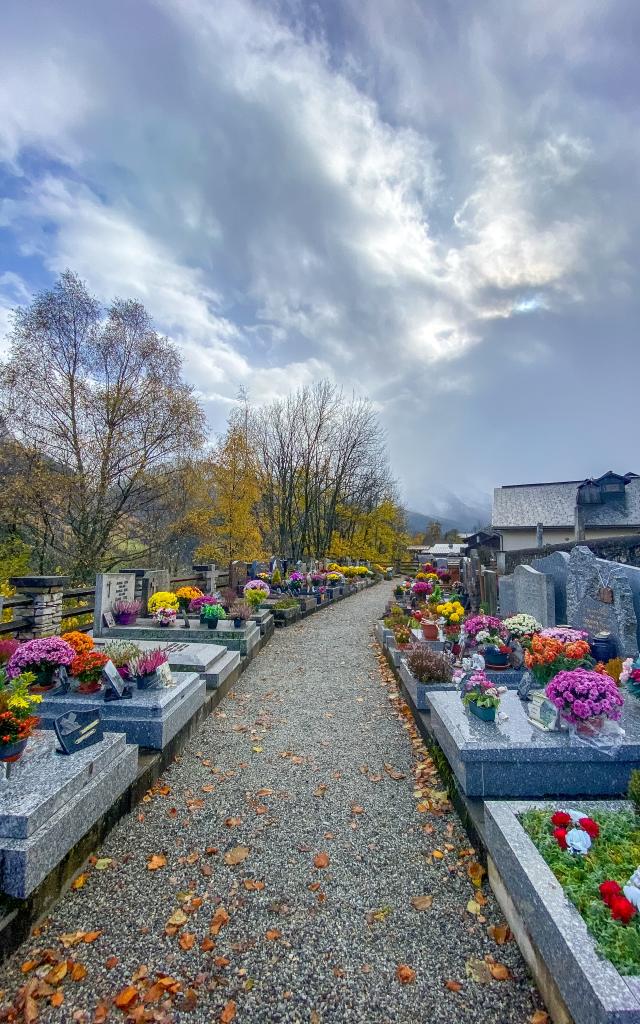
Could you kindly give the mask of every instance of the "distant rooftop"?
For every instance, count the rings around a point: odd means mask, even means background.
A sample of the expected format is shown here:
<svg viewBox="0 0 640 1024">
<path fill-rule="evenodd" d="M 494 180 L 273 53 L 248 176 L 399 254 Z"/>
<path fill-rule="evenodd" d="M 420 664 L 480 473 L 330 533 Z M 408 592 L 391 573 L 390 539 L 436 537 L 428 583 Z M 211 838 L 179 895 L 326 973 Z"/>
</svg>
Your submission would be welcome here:
<svg viewBox="0 0 640 1024">
<path fill-rule="evenodd" d="M 507 485 L 495 488 L 494 493 L 492 520 L 492 529 L 535 529 L 539 522 L 545 527 L 573 529 L 575 524 L 575 512 L 578 501 L 578 491 L 582 495 L 589 487 L 596 492 L 602 487 L 603 499 L 587 503 L 580 502 L 585 527 L 640 527 L 640 477 L 635 473 L 617 474 L 610 470 L 600 477 L 592 479 Z M 620 492 L 614 501 L 610 492 L 616 490 Z"/>
</svg>

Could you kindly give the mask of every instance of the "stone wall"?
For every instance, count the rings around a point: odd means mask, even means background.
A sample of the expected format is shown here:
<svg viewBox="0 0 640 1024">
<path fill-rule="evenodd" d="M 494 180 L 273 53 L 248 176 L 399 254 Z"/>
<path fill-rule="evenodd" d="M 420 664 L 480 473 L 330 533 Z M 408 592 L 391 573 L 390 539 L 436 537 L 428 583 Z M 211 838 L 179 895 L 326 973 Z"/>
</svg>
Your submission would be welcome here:
<svg viewBox="0 0 640 1024">
<path fill-rule="evenodd" d="M 601 540 L 592 540 L 577 542 L 582 545 L 586 543 L 591 551 L 599 558 L 624 564 L 640 567 L 640 534 L 614 537 Z M 546 545 L 541 548 L 533 547 L 520 550 L 496 552 L 499 573 L 511 574 L 517 565 L 531 565 L 535 560 L 557 551 L 569 552 L 576 546 L 576 542 Z"/>
</svg>

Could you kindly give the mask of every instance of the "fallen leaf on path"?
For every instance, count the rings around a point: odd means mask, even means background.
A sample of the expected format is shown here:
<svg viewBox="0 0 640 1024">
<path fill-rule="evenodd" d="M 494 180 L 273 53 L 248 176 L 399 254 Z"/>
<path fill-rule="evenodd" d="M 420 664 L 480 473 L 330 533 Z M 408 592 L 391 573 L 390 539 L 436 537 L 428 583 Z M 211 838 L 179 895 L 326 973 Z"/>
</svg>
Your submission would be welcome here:
<svg viewBox="0 0 640 1024">
<path fill-rule="evenodd" d="M 270 941 L 274 941 L 282 937 L 282 933 L 277 929 L 270 929 L 266 931 L 266 938 Z"/>
<path fill-rule="evenodd" d="M 416 911 L 424 911 L 431 908 L 433 900 L 433 896 L 429 895 L 425 895 L 421 896 L 414 896 L 411 900 L 411 904 Z"/>
<path fill-rule="evenodd" d="M 250 853 L 250 848 L 245 846 L 240 845 L 233 848 L 224 855 L 224 860 L 227 865 L 234 866 L 244 861 Z"/>
<path fill-rule="evenodd" d="M 192 949 L 196 941 L 196 937 L 194 933 L 183 932 L 179 939 L 179 944 L 182 949 L 186 951 Z"/>
<path fill-rule="evenodd" d="M 235 1018 L 237 1010 L 237 1003 L 233 1000 L 229 1000 L 222 1009 L 220 1016 L 221 1024 L 230 1024 Z"/>
<path fill-rule="evenodd" d="M 313 793 L 314 797 L 323 798 L 329 787 L 325 784 L 320 784 Z"/>
<path fill-rule="evenodd" d="M 117 966 L 119 960 L 114 954 L 106 959 L 105 964 L 105 969 L 110 970 Z"/>
<path fill-rule="evenodd" d="M 477 915 L 481 914 L 481 908 L 480 904 L 473 899 L 470 899 L 467 904 L 467 910 L 470 914 Z"/>
<path fill-rule="evenodd" d="M 167 921 L 168 926 L 180 927 L 184 925 L 187 920 L 187 916 L 182 909 L 176 909 L 172 914 Z"/>
<path fill-rule="evenodd" d="M 131 986 L 127 986 L 117 994 L 114 1000 L 114 1004 L 120 1009 L 128 1009 L 136 999 L 137 1001 L 138 993 L 135 987 Z"/>
<path fill-rule="evenodd" d="M 63 1005 L 64 1001 L 64 994 L 60 991 L 56 991 L 51 995 L 50 1000 L 50 1004 L 55 1007 L 59 1007 Z"/>
<path fill-rule="evenodd" d="M 472 883 L 477 889 L 482 885 L 482 880 L 485 873 L 485 868 L 479 863 L 474 861 L 469 863 L 467 866 L 467 872 Z"/>
<path fill-rule="evenodd" d="M 242 823 L 242 819 L 239 817 L 227 817 L 224 823 L 227 828 L 230 828 L 238 826 Z"/>
<path fill-rule="evenodd" d="M 202 941 L 200 945 L 200 949 L 204 952 L 208 952 L 212 950 L 216 947 L 216 943 L 209 937 L 205 937 Z"/>
<path fill-rule="evenodd" d="M 512 937 L 511 931 L 508 925 L 506 923 L 499 925 L 491 925 L 486 929 L 489 935 L 498 945 L 502 945 L 509 941 Z"/>
<path fill-rule="evenodd" d="M 85 884 L 88 878 L 88 873 L 82 873 L 74 880 L 71 886 L 72 890 L 78 890 L 82 888 Z"/>
<path fill-rule="evenodd" d="M 354 815 L 360 815 L 364 813 L 364 807 L 354 803 L 351 807 L 351 813 Z"/>
<path fill-rule="evenodd" d="M 87 969 L 84 964 L 78 963 L 74 963 L 71 972 L 71 979 L 75 982 L 81 981 L 86 977 L 87 973 Z"/>
<path fill-rule="evenodd" d="M 451 991 L 456 992 L 460 991 L 464 987 L 460 982 L 453 980 L 446 980 L 445 983 L 445 987 Z"/>
<path fill-rule="evenodd" d="M 402 985 L 413 983 L 416 978 L 416 971 L 406 964 L 399 964 L 396 969 L 396 978 Z"/>
<path fill-rule="evenodd" d="M 114 862 L 112 858 L 100 858 L 96 860 L 96 861 L 94 866 L 96 870 L 101 871 L 108 869 Z"/>
<path fill-rule="evenodd" d="M 493 978 L 496 980 L 503 981 L 509 980 L 511 977 L 510 971 L 506 965 L 499 963 L 489 964 L 489 969 Z"/>
<path fill-rule="evenodd" d="M 67 962 L 63 960 L 62 962 L 53 967 L 46 975 L 44 979 L 47 984 L 52 985 L 57 985 L 63 980 L 67 973 L 68 969 Z"/>
<path fill-rule="evenodd" d="M 399 781 L 406 778 L 406 774 L 402 772 L 390 764 L 385 762 L 384 767 L 385 772 L 395 781 Z"/>
<path fill-rule="evenodd" d="M 259 891 L 265 888 L 265 881 L 258 881 L 251 879 L 246 879 L 243 883 L 244 888 L 248 891 Z"/>
<path fill-rule="evenodd" d="M 326 868 L 329 864 L 330 860 L 329 855 L 325 852 L 321 852 L 314 857 L 314 866 L 319 869 Z"/>
<path fill-rule="evenodd" d="M 550 1024 L 550 1020 L 549 1016 L 546 1011 L 542 1010 L 536 1010 L 533 1015 L 529 1019 L 529 1024 Z"/>
<path fill-rule="evenodd" d="M 147 862 L 146 868 L 150 871 L 155 871 L 160 869 L 166 866 L 167 862 L 166 857 L 161 854 L 153 854 Z"/>
<path fill-rule="evenodd" d="M 467 975 L 473 981 L 479 984 L 487 984 L 493 979 L 488 965 L 485 960 L 472 957 L 466 963 L 465 968 Z"/>
<path fill-rule="evenodd" d="M 209 930 L 211 935 L 218 935 L 220 931 L 228 922 L 230 920 L 230 916 L 223 906 L 217 908 L 212 919 Z"/>
<path fill-rule="evenodd" d="M 385 921 L 388 916 L 392 913 L 392 908 L 387 906 L 367 913 L 366 918 L 368 924 L 379 923 Z"/>
</svg>

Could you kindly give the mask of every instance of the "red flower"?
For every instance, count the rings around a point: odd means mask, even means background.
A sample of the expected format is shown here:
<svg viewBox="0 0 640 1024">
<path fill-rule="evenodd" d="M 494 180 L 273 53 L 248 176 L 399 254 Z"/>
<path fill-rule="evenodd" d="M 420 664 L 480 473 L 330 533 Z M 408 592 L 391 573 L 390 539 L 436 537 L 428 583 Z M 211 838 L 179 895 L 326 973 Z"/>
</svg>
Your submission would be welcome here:
<svg viewBox="0 0 640 1024">
<path fill-rule="evenodd" d="M 562 850 L 567 849 L 567 842 L 566 840 L 567 830 L 564 828 L 557 827 L 559 828 L 555 828 L 553 834 Z"/>
<path fill-rule="evenodd" d="M 588 817 L 584 817 L 578 820 L 581 826 L 588 834 L 592 840 L 598 838 L 599 834 L 599 825 L 592 819 Z"/>
<path fill-rule="evenodd" d="M 621 895 L 622 890 L 619 884 L 613 880 L 606 880 L 599 887 L 600 894 L 604 902 L 611 907 L 613 900 Z"/>
<path fill-rule="evenodd" d="M 511 650 L 509 646 L 504 644 L 499 647 L 499 649 L 500 653 L 505 654 L 506 654 L 510 653 L 510 649 Z"/>
<path fill-rule="evenodd" d="M 611 910 L 611 914 L 614 919 L 619 920 L 626 925 L 636 913 L 636 909 L 630 901 L 623 896 L 615 896 L 610 904 Z"/>
<path fill-rule="evenodd" d="M 551 821 L 553 825 L 562 827 L 563 828 L 567 826 L 572 821 L 571 817 L 568 813 L 560 811 L 556 811 L 552 816 Z"/>
</svg>

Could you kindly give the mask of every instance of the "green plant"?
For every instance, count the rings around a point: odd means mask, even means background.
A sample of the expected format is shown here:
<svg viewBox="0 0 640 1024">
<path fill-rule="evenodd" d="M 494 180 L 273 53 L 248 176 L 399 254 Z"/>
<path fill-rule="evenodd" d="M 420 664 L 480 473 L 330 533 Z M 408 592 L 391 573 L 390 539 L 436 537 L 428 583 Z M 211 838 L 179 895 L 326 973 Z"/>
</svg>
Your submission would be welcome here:
<svg viewBox="0 0 640 1024">
<path fill-rule="evenodd" d="M 205 621 L 222 620 L 226 619 L 227 615 L 223 607 L 220 604 L 204 605 L 202 611 L 202 615 Z"/>
<path fill-rule="evenodd" d="M 275 609 L 282 610 L 293 608 L 299 608 L 300 606 L 299 602 L 294 598 L 290 597 L 286 597 L 277 601 L 274 606 Z"/>
<path fill-rule="evenodd" d="M 640 815 L 640 770 L 635 769 L 631 771 L 627 794 L 628 798 L 634 805 L 636 813 Z"/>
<path fill-rule="evenodd" d="M 280 569 L 276 567 L 273 572 L 271 580 L 273 586 L 282 586 L 282 575 Z"/>
<path fill-rule="evenodd" d="M 553 834 L 549 811 L 533 810 L 523 814 L 520 819 L 522 825 L 562 887 L 567 897 L 581 914 L 596 944 L 599 953 L 609 959 L 622 975 L 640 975 L 640 914 L 633 917 L 627 926 L 612 918 L 609 909 L 600 897 L 599 887 L 601 882 L 614 879 L 624 886 L 640 862 L 640 821 L 632 811 L 598 811 L 597 820 L 600 831 L 587 856 L 572 856 L 562 849 Z"/>
</svg>

